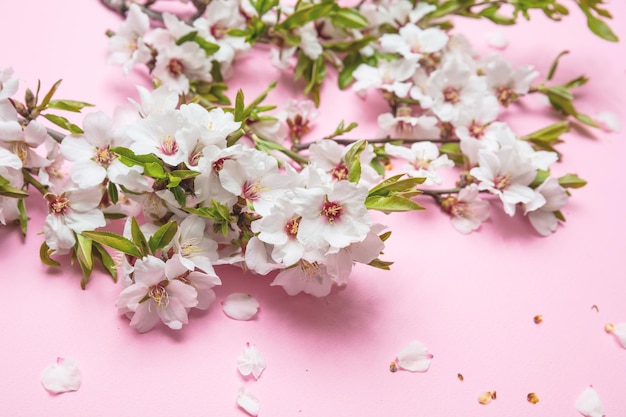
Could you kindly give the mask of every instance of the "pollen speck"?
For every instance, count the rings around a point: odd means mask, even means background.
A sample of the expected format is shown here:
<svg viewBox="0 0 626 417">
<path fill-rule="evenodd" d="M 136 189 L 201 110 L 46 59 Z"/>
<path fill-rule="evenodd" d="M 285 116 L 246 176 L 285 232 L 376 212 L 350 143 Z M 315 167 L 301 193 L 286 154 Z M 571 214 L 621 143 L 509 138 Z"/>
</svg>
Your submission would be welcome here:
<svg viewBox="0 0 626 417">
<path fill-rule="evenodd" d="M 460 372 L 459 374 L 458 372 L 457 377 L 459 380 L 460 381 L 464 381 L 464 377 Z"/>
<path fill-rule="evenodd" d="M 613 333 L 614 329 L 615 326 L 611 323 L 609 323 L 604 326 L 604 328 L 605 332 L 611 334 Z"/>
<path fill-rule="evenodd" d="M 539 402 L 539 399 L 537 395 L 533 392 L 532 392 L 527 395 L 527 401 L 533 404 L 535 404 Z"/>
<path fill-rule="evenodd" d="M 596 310 L 596 312 L 599 312 L 599 310 L 598 306 L 594 304 L 594 305 L 591 306 L 591 309 Z"/>
<path fill-rule="evenodd" d="M 542 323 L 543 320 L 542 315 L 538 315 L 534 316 L 533 320 L 535 324 L 539 324 Z"/>
<path fill-rule="evenodd" d="M 478 402 L 481 404 L 487 404 L 491 402 L 494 398 L 494 393 L 488 391 L 483 393 L 478 396 Z"/>
<path fill-rule="evenodd" d="M 397 366 L 395 362 L 391 362 L 389 366 L 389 368 L 390 372 L 394 373 L 397 372 L 398 369 Z"/>
</svg>

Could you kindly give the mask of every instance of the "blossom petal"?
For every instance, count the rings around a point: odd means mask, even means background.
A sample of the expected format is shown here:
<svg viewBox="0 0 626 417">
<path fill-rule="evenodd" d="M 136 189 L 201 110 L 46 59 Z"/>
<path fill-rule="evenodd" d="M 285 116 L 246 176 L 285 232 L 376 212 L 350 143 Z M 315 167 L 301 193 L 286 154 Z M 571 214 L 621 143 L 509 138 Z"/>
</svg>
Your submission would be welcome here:
<svg viewBox="0 0 626 417">
<path fill-rule="evenodd" d="M 424 372 L 428 370 L 433 357 L 433 355 L 429 353 L 426 347 L 420 341 L 413 341 L 407 345 L 404 349 L 401 350 L 397 357 L 399 366 L 403 369 L 413 372 Z"/>
<path fill-rule="evenodd" d="M 502 31 L 494 31 L 485 33 L 485 35 L 487 42 L 491 47 L 499 49 L 505 49 L 508 45 L 508 40 L 505 35 Z"/>
<path fill-rule="evenodd" d="M 56 362 L 43 370 L 41 377 L 41 381 L 45 389 L 54 394 L 57 394 L 70 391 L 76 391 L 80 387 L 81 381 L 80 375 L 74 359 L 70 358 L 63 358 L 59 357 Z"/>
<path fill-rule="evenodd" d="M 231 293 L 222 304 L 223 312 L 229 317 L 236 320 L 250 320 L 257 314 L 259 306 L 258 301 L 250 295 L 241 293 Z"/>
<path fill-rule="evenodd" d="M 238 368 L 239 372 L 244 376 L 250 375 L 252 373 L 255 379 L 258 379 L 263 371 L 266 367 L 266 360 L 255 346 L 247 343 L 242 354 L 237 358 Z"/>
<path fill-rule="evenodd" d="M 626 323 L 621 323 L 613 326 L 612 331 L 612 332 L 616 339 L 622 347 L 626 348 Z"/>
<path fill-rule="evenodd" d="M 604 130 L 608 132 L 620 132 L 621 128 L 621 123 L 619 117 L 615 113 L 609 112 L 603 112 L 596 115 L 595 120 L 600 126 Z"/>
<path fill-rule="evenodd" d="M 258 415 L 260 408 L 260 403 L 258 399 L 251 394 L 249 390 L 245 387 L 241 387 L 238 392 L 237 397 L 237 404 L 249 414 L 253 416 Z"/>
<path fill-rule="evenodd" d="M 575 403 L 576 410 L 586 417 L 601 417 L 605 416 L 604 408 L 596 391 L 591 387 L 586 388 L 578 398 Z"/>
</svg>

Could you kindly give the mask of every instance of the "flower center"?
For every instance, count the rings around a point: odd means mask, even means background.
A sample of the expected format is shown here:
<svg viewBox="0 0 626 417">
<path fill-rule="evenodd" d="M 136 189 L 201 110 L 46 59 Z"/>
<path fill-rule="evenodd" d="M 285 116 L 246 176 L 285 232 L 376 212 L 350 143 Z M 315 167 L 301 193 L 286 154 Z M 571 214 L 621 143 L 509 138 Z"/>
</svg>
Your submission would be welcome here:
<svg viewBox="0 0 626 417">
<path fill-rule="evenodd" d="M 27 164 L 27 159 L 29 151 L 27 144 L 23 142 L 14 142 L 13 147 L 13 151 L 19 158 L 22 162 L 23 166 Z"/>
<path fill-rule="evenodd" d="M 331 170 L 331 173 L 334 179 L 338 181 L 344 180 L 344 179 L 348 178 L 349 172 L 349 170 L 347 166 L 342 162 L 341 162 Z"/>
<path fill-rule="evenodd" d="M 297 114 L 292 121 L 291 117 L 287 119 L 286 122 L 289 128 L 290 136 L 296 140 L 300 138 L 310 130 L 308 123 L 309 123 L 308 119 L 303 118 L 301 114 Z"/>
<path fill-rule="evenodd" d="M 260 197 L 260 193 L 264 190 L 263 189 L 260 184 L 261 183 L 256 182 L 252 183 L 248 181 L 246 181 L 243 186 L 243 196 L 246 200 L 250 200 L 252 201 L 256 200 Z"/>
<path fill-rule="evenodd" d="M 496 94 L 498 101 L 505 107 L 506 107 L 516 100 L 517 100 L 518 96 L 510 87 L 502 86 L 497 89 Z"/>
<path fill-rule="evenodd" d="M 507 188 L 511 185 L 511 174 L 507 173 L 506 174 L 502 174 L 495 177 L 494 180 L 494 188 L 501 191 Z"/>
<path fill-rule="evenodd" d="M 175 139 L 173 139 L 169 134 L 161 143 L 160 149 L 163 154 L 170 156 L 174 155 L 178 152 L 179 148 L 177 143 Z"/>
<path fill-rule="evenodd" d="M 169 303 L 169 297 L 167 292 L 164 286 L 160 284 L 158 284 L 151 287 L 148 293 L 148 297 L 153 299 L 159 308 L 166 308 Z"/>
<path fill-rule="evenodd" d="M 169 61 L 169 62 L 167 66 L 167 70 L 169 74 L 176 78 L 177 78 L 183 74 L 184 70 L 184 66 L 181 60 L 174 58 Z"/>
<path fill-rule="evenodd" d="M 189 238 L 182 243 L 180 249 L 180 253 L 183 257 L 187 258 L 196 254 L 201 253 L 204 251 L 198 246 L 199 242 L 199 238 Z"/>
<path fill-rule="evenodd" d="M 286 224 L 284 229 L 287 234 L 289 238 L 295 238 L 298 232 L 299 228 L 299 222 L 301 218 L 302 217 L 294 217 Z"/>
<path fill-rule="evenodd" d="M 110 164 L 115 157 L 116 156 L 109 151 L 109 146 L 103 146 L 105 147 L 98 148 L 95 153 L 94 159 L 98 164 L 102 166 L 106 166 L 110 165 Z"/>
<path fill-rule="evenodd" d="M 326 197 L 326 199 L 322 206 L 321 213 L 322 216 L 326 217 L 327 221 L 332 224 L 339 220 L 344 210 L 342 206 L 338 202 L 334 201 L 329 201 Z"/>
<path fill-rule="evenodd" d="M 300 264 L 300 268 L 305 281 L 310 282 L 315 281 L 321 284 L 322 278 L 319 269 L 319 264 L 316 262 L 310 262 L 305 260 L 301 260 Z"/>
<path fill-rule="evenodd" d="M 450 103 L 455 104 L 459 102 L 460 100 L 460 89 L 451 86 L 447 86 L 443 91 L 444 101 Z"/>
<path fill-rule="evenodd" d="M 477 139 L 481 139 L 484 134 L 485 127 L 480 123 L 474 120 L 473 120 L 470 126 L 469 127 L 469 135 Z"/>
<path fill-rule="evenodd" d="M 214 172 L 218 173 L 219 172 L 223 169 L 224 162 L 230 158 L 220 158 L 213 162 L 212 167 L 214 171 Z"/>
<path fill-rule="evenodd" d="M 69 200 L 63 194 L 59 196 L 53 194 L 47 193 L 44 197 L 48 203 L 48 209 L 50 214 L 61 215 L 65 215 L 70 209 Z"/>
</svg>

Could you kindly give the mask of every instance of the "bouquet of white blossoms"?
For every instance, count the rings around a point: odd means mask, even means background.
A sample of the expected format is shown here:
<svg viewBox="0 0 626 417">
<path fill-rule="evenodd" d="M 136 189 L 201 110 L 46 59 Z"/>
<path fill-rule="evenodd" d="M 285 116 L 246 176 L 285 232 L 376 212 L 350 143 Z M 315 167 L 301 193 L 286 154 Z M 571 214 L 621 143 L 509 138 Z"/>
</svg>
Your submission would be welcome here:
<svg viewBox="0 0 626 417">
<path fill-rule="evenodd" d="M 32 187 L 40 193 L 48 208 L 40 254 L 43 263 L 58 267 L 61 254 L 80 264 L 85 288 L 97 260 L 110 275 L 124 284 L 117 305 L 139 332 L 149 331 L 160 321 L 173 329 L 181 329 L 191 308 L 207 309 L 215 298 L 213 287 L 221 283 L 214 266 L 228 264 L 259 274 L 276 273 L 273 282 L 291 295 L 303 292 L 323 298 L 334 286 L 345 286 L 356 262 L 387 270 L 392 263 L 379 258 L 391 232 L 371 219 L 370 211 L 397 212 L 422 209 L 416 198 L 429 196 L 451 217 L 454 228 L 466 234 L 480 227 L 493 207 L 501 207 L 507 215 L 524 214 L 539 234 L 549 236 L 564 219 L 561 210 L 571 196 L 568 190 L 586 184 L 576 175 L 552 176 L 550 169 L 561 157 L 555 147 L 574 122 L 614 130 L 617 122 L 607 113 L 593 118 L 576 110 L 573 90 L 588 81 L 583 75 L 559 86 L 551 83 L 561 53 L 542 82 L 532 65 L 517 67 L 496 53 L 478 57 L 465 37 L 453 31 L 451 16 L 482 18 L 508 25 L 537 8 L 556 21 L 569 11 L 556 1 L 394 0 L 363 2 L 347 8 L 332 0 L 281 5 L 277 0 L 222 0 L 160 3 L 152 2 L 102 1 L 125 18 L 116 32 L 110 32 L 108 62 L 122 65 L 125 73 L 137 68 L 152 75 L 153 90 L 137 86 L 139 99 L 119 108 L 113 117 L 99 111 L 85 116 L 81 128 L 57 112 L 81 112 L 90 103 L 55 98 L 60 81 L 45 94 L 26 89 L 23 101 L 17 100 L 18 82 L 9 68 L 0 71 L 0 223 L 18 222 L 25 234 L 28 221 L 26 199 Z M 339 87 L 363 95 L 376 89 L 389 104 L 389 110 L 378 117 L 379 131 L 361 140 L 343 137 L 357 125 L 342 123 L 320 140 L 303 141 L 316 118 L 327 71 L 336 71 Z M 269 51 L 268 61 L 302 81 L 307 100 L 289 100 L 282 110 L 265 102 L 275 83 L 249 102 L 239 90 L 232 103 L 226 94 L 227 80 L 237 72 L 237 59 L 256 47 Z M 499 118 L 529 94 L 543 95 L 564 117 L 537 131 L 518 134 Z M 577 2 L 594 33 L 610 41 L 618 40 L 601 18 L 611 18 L 600 0 Z M 120 219 L 126 219 L 123 234 L 99 230 Z M 442 189 L 444 169 L 454 173 L 456 185 Z M 112 257 L 106 247 L 120 253 Z"/>
</svg>

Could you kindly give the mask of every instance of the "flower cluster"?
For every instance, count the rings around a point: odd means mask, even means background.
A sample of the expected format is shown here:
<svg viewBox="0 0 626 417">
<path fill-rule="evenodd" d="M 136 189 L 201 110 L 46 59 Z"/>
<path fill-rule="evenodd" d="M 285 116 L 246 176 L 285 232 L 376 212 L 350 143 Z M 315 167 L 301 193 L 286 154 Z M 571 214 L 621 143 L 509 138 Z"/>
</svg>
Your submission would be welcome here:
<svg viewBox="0 0 626 417">
<path fill-rule="evenodd" d="M 213 288 L 221 283 L 214 266 L 228 264 L 259 274 L 274 274 L 273 283 L 292 295 L 302 292 L 323 298 L 334 286 L 345 286 L 355 263 L 386 269 L 392 264 L 378 258 L 390 233 L 371 219 L 370 211 L 394 212 L 423 209 L 415 197 L 431 197 L 452 219 L 453 226 L 463 234 L 475 230 L 489 217 L 490 207 L 497 201 L 510 217 L 520 209 L 541 236 L 555 232 L 571 189 L 586 184 L 575 175 L 552 176 L 550 170 L 560 157 L 554 146 L 571 123 L 565 119 L 521 137 L 498 117 L 529 93 L 546 95 L 553 107 L 573 119 L 598 128 L 598 122 L 574 109 L 572 89 L 587 82 L 583 76 L 562 85 L 550 85 L 553 69 L 543 83 L 536 83 L 538 74 L 530 65 L 517 68 L 497 54 L 478 57 L 464 37 L 452 33 L 442 10 L 432 3 L 388 0 L 346 8 L 330 0 L 286 6 L 274 1 L 214 1 L 197 5 L 192 17 L 155 11 L 148 5 L 103 2 L 126 16 L 118 31 L 110 34 L 108 62 L 122 65 L 125 72 L 144 64 L 153 77 L 154 90 L 138 87 L 139 99 L 116 110 L 114 119 L 99 111 L 85 115 L 81 128 L 56 112 L 81 112 L 90 103 L 54 98 L 60 81 L 43 96 L 26 88 L 23 102 L 17 99 L 18 83 L 10 68 L 0 71 L 0 223 L 19 222 L 25 234 L 28 221 L 25 199 L 31 186 L 40 192 L 47 207 L 40 257 L 48 265 L 59 266 L 58 256 L 67 255 L 81 267 L 85 287 L 97 261 L 124 286 L 116 305 L 138 332 L 147 332 L 160 322 L 175 330 L 187 323 L 190 308 L 207 309 L 216 297 Z M 315 120 L 327 67 L 336 67 L 340 86 L 362 95 L 375 88 L 389 104 L 389 111 L 379 115 L 377 139 L 354 140 L 341 137 L 357 125 L 341 123 L 333 133 L 318 141 L 303 141 Z M 270 43 L 270 61 L 304 79 L 310 100 L 290 100 L 278 114 L 267 114 L 277 107 L 263 103 L 274 84 L 247 104 L 242 91 L 237 92 L 233 105 L 225 93 L 227 79 L 235 70 L 234 60 L 259 43 Z M 127 221 L 122 235 L 99 230 L 124 217 Z M 443 168 L 455 171 L 455 186 L 437 189 L 444 182 Z M 469 2 L 463 13 L 472 15 L 480 5 Z M 479 15 L 497 21 L 497 9 Z M 122 256 L 113 258 L 106 248 L 117 250 Z"/>
</svg>

